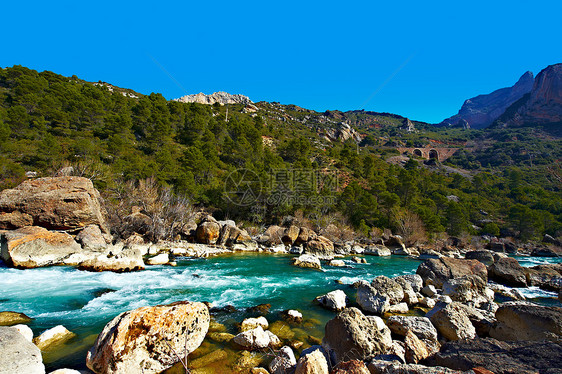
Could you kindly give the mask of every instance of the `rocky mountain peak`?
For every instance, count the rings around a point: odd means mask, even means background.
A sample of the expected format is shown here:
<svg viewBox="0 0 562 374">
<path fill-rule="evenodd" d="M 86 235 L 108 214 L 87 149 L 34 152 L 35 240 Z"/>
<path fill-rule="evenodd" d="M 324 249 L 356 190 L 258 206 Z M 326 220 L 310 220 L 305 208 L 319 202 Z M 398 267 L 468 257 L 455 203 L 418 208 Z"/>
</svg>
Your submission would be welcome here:
<svg viewBox="0 0 562 374">
<path fill-rule="evenodd" d="M 454 116 L 444 120 L 441 124 L 448 126 L 457 126 L 467 128 L 483 128 L 489 126 L 495 120 L 503 114 L 507 108 L 526 94 L 530 92 L 533 86 L 534 79 L 532 71 L 526 71 L 512 87 L 508 87 L 497 90 L 489 94 L 479 95 L 465 101 L 458 113 Z"/>
<path fill-rule="evenodd" d="M 222 105 L 229 104 L 245 104 L 243 105 L 253 104 L 253 102 L 246 96 L 238 94 L 230 94 L 226 92 L 221 91 L 208 95 L 201 93 L 184 96 L 173 100 L 186 103 L 196 103 L 212 105 L 213 104 L 218 103 Z"/>
</svg>

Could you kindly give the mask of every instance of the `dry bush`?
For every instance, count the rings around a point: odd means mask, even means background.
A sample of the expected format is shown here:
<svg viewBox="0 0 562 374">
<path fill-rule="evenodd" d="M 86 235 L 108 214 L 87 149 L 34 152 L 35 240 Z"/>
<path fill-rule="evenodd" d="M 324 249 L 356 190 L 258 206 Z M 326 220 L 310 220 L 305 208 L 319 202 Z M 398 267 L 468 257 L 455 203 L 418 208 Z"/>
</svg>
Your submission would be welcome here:
<svg viewBox="0 0 562 374">
<path fill-rule="evenodd" d="M 404 211 L 398 214 L 396 221 L 397 221 L 398 232 L 403 238 L 406 246 L 414 246 L 423 243 L 427 242 L 427 238 L 425 228 L 420 218 L 415 214 L 409 211 Z"/>
<path fill-rule="evenodd" d="M 382 238 L 383 234 L 383 230 L 377 227 L 372 227 L 369 233 L 369 236 L 372 240 L 377 241 Z"/>
<path fill-rule="evenodd" d="M 170 187 L 162 186 L 153 177 L 143 180 L 116 183 L 115 188 L 110 189 L 105 199 L 110 225 L 114 233 L 122 237 L 126 236 L 134 231 L 142 230 L 146 238 L 154 242 L 165 239 L 173 240 L 196 215 L 196 211 L 186 197 L 175 195 Z M 131 227 L 132 222 L 142 222 L 142 227 Z M 135 214 L 143 219 L 130 220 Z"/>
</svg>

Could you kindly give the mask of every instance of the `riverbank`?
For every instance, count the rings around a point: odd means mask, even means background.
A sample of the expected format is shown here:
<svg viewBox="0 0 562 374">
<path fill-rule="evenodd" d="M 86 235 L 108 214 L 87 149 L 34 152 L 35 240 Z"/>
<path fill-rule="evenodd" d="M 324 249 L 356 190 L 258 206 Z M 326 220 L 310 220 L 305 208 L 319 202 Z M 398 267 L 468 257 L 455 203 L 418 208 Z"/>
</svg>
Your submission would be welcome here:
<svg viewBox="0 0 562 374">
<path fill-rule="evenodd" d="M 364 256 L 366 264 L 354 263 L 349 256 L 343 259 L 347 267 L 332 267 L 324 265 L 324 271 L 302 269 L 291 265 L 292 256 L 284 254 L 258 253 L 236 253 L 204 258 L 180 258 L 176 267 L 166 266 L 150 266 L 146 271 L 119 274 L 111 272 L 92 273 L 69 267 L 53 267 L 22 270 L 0 267 L 0 296 L 2 310 L 15 310 L 24 313 L 35 319 L 30 324 L 36 335 L 45 330 L 61 324 L 77 335 L 53 352 L 43 355 L 48 370 L 63 367 L 85 369 L 85 354 L 107 322 L 121 312 L 151 305 L 166 304 L 183 300 L 209 302 L 219 309 L 231 305 L 236 311 L 229 312 L 225 309 L 213 313 L 216 321 L 225 325 L 228 332 L 233 334 L 237 333 L 237 324 L 245 318 L 257 315 L 246 309 L 261 304 L 272 304 L 267 317 L 271 324 L 281 319 L 278 312 L 288 309 L 300 310 L 306 320 L 301 329 L 306 333 L 305 342 L 309 336 L 321 340 L 324 336 L 324 325 L 336 314 L 313 303 L 315 297 L 337 289 L 344 290 L 352 301 L 355 290 L 350 285 L 359 280 L 370 280 L 380 275 L 391 277 L 415 272 L 421 261 L 403 256 Z M 523 294 L 540 303 L 561 306 L 554 293 L 533 288 L 520 288 Z M 523 257 L 527 265 L 560 262 L 560 259 Z M 202 348 L 208 350 L 216 343 L 207 341 Z"/>
</svg>

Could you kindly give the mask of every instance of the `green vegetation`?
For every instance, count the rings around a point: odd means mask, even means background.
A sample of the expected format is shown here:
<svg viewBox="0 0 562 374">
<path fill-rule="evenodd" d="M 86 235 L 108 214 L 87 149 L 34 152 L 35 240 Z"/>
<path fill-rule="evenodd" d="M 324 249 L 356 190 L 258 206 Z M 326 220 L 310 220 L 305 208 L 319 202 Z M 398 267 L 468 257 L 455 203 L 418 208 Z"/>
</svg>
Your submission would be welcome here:
<svg viewBox="0 0 562 374">
<path fill-rule="evenodd" d="M 26 171 L 35 171 L 40 176 L 51 176 L 63 167 L 72 166 L 74 174 L 91 178 L 99 189 L 108 196 L 125 182 L 154 178 L 158 184 L 190 199 L 191 203 L 212 209 L 215 215 L 262 224 L 278 222 L 286 215 L 301 214 L 311 220 L 334 216 L 339 225 L 348 224 L 364 235 L 376 228 L 388 228 L 419 241 L 426 233 L 429 238 L 445 231 L 452 235 L 479 234 L 516 236 L 523 240 L 538 239 L 545 233 L 559 237 L 562 232 L 562 198 L 559 160 L 562 154 L 560 139 L 540 137 L 530 129 L 482 131 L 440 128 L 414 121 L 417 131 L 409 133 L 401 128 L 404 118 L 394 115 L 361 111 L 319 113 L 293 106 L 276 103 L 258 103 L 258 113 L 245 113 L 242 105 L 228 105 L 228 120 L 225 106 L 193 104 L 168 101 L 160 94 L 143 95 L 101 83 L 89 83 L 74 77 L 67 78 L 50 72 L 38 72 L 19 66 L 0 70 L 0 188 L 9 188 L 24 180 Z M 423 146 L 430 141 L 441 142 L 447 146 L 463 148 L 447 161 L 448 166 L 469 170 L 461 174 L 412 160 L 402 165 L 385 161 L 388 157 L 399 155 L 395 146 Z M 240 206 L 224 191 L 230 177 L 244 177 L 241 169 L 250 171 L 261 182 L 247 185 L 258 199 L 247 206 Z M 347 122 L 364 135 L 361 143 L 328 141 L 322 134 L 337 127 L 339 122 Z M 284 183 L 291 174 L 291 184 Z"/>
</svg>

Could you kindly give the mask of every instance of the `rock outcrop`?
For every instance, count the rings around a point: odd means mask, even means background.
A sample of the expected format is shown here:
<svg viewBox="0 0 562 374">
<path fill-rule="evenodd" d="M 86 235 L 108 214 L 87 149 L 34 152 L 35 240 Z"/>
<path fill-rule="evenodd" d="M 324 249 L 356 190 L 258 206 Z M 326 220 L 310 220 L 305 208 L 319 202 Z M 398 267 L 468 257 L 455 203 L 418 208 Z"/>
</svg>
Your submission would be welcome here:
<svg viewBox="0 0 562 374">
<path fill-rule="evenodd" d="M 525 72 L 514 86 L 497 90 L 489 94 L 480 95 L 465 101 L 459 111 L 456 115 L 444 120 L 441 124 L 449 126 L 469 127 L 479 129 L 489 126 L 496 119 L 503 114 L 506 109 L 515 102 L 531 91 L 534 82 L 532 72 Z"/>
<path fill-rule="evenodd" d="M 180 361 L 171 348 L 182 358 L 200 346 L 208 330 L 210 318 L 207 306 L 203 303 L 187 302 L 179 302 L 174 304 L 151 307 L 145 307 L 122 313 L 105 326 L 87 355 L 87 366 L 96 373 L 136 373 L 140 370 L 145 373 L 160 373 Z"/>
<path fill-rule="evenodd" d="M 221 91 L 208 95 L 202 93 L 183 96 L 173 100 L 186 103 L 195 103 L 212 105 L 213 104 L 218 103 L 222 105 L 229 104 L 245 104 L 243 105 L 253 104 L 253 102 L 246 96 L 238 94 L 230 94 L 226 92 Z"/>
<path fill-rule="evenodd" d="M 15 328 L 9 327 L 0 327 L 0 373 L 11 374 L 45 374 L 45 368 L 42 361 L 42 357 L 39 348 L 29 341 L 19 332 Z"/>
<path fill-rule="evenodd" d="M 89 179 L 80 177 L 49 177 L 45 178 L 32 179 L 25 181 L 15 188 L 5 190 L 0 193 L 0 222 L 12 222 L 9 224 L 3 223 L 1 228 L 12 229 L 33 225 L 55 230 L 78 230 L 90 225 L 98 225 L 103 232 L 108 232 L 100 203 L 100 196 Z M 11 215 L 12 219 L 1 218 L 7 214 Z M 20 216 L 18 220 L 13 219 L 15 215 Z"/>
<path fill-rule="evenodd" d="M 494 126 L 505 127 L 514 127 L 528 125 L 538 125 L 562 122 L 562 64 L 551 65 L 542 70 L 535 79 L 530 93 L 514 104 L 498 119 Z"/>
</svg>

